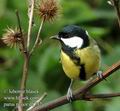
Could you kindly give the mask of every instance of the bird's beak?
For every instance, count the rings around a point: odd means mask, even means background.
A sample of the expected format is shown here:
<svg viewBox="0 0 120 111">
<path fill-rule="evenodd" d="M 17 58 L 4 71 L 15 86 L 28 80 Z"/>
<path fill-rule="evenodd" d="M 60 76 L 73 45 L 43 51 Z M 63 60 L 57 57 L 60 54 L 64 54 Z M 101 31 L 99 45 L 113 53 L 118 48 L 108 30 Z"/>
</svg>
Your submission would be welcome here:
<svg viewBox="0 0 120 111">
<path fill-rule="evenodd" d="M 60 40 L 61 39 L 57 36 L 59 35 L 53 35 L 55 36 L 51 36 L 50 39 Z"/>
</svg>

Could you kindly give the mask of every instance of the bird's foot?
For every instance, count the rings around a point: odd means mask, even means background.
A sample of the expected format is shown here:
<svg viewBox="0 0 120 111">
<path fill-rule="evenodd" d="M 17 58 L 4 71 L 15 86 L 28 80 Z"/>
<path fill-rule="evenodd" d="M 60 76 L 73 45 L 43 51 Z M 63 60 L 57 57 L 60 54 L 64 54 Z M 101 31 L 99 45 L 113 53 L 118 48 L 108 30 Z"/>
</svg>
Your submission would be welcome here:
<svg viewBox="0 0 120 111">
<path fill-rule="evenodd" d="M 102 74 L 103 72 L 102 71 L 98 71 L 97 73 L 97 77 L 101 79 L 103 79 L 103 75 Z"/>
<path fill-rule="evenodd" d="M 102 71 L 98 71 L 97 73 L 97 77 L 101 79 L 103 79 L 107 81 L 107 78 L 106 80 L 102 74 L 103 72 Z"/>
<path fill-rule="evenodd" d="M 74 101 L 73 100 L 73 94 L 71 88 L 69 86 L 67 93 L 67 100 L 70 102 Z"/>
</svg>

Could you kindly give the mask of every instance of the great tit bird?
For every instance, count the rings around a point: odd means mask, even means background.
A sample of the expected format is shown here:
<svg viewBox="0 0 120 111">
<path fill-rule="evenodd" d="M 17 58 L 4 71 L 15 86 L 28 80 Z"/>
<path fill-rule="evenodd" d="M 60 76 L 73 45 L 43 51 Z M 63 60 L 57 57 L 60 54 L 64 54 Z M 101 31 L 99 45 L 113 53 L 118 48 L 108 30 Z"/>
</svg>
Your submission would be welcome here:
<svg viewBox="0 0 120 111">
<path fill-rule="evenodd" d="M 61 53 L 60 57 L 62 66 L 65 73 L 71 80 L 70 86 L 69 86 L 67 94 L 67 99 L 71 101 L 72 99 L 72 92 L 71 88 L 73 81 L 74 80 L 79 78 L 81 80 L 87 80 L 93 76 L 93 74 L 97 73 L 99 69 L 101 60 L 101 57 L 100 50 L 95 40 L 89 36 L 88 32 L 81 28 L 81 27 L 74 25 L 69 25 L 65 27 L 58 33 L 58 35 L 51 38 L 58 40 L 61 44 Z"/>
</svg>

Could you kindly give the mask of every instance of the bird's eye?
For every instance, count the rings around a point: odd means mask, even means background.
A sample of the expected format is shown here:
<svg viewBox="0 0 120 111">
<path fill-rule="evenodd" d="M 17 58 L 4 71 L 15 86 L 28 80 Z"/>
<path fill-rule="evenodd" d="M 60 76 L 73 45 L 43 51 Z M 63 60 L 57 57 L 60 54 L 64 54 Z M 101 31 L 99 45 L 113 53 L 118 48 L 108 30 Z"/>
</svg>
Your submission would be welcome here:
<svg viewBox="0 0 120 111">
<path fill-rule="evenodd" d="M 61 38 L 68 38 L 69 36 L 69 34 L 64 32 L 60 32 L 59 35 Z"/>
</svg>

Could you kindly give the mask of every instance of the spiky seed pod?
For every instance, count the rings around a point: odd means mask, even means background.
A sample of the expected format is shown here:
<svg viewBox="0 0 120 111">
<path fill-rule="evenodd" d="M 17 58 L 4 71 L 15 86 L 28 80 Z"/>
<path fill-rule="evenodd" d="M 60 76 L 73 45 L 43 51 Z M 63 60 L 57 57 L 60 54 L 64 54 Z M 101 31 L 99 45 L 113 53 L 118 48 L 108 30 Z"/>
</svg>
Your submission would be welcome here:
<svg viewBox="0 0 120 111">
<path fill-rule="evenodd" d="M 52 0 L 40 0 L 42 1 L 38 4 L 40 5 L 37 5 L 37 9 L 36 7 L 38 13 L 42 19 L 44 19 L 46 21 L 53 21 L 59 14 L 60 7 L 57 2 L 58 1 Z"/>
<path fill-rule="evenodd" d="M 6 45 L 11 47 L 11 48 L 20 44 L 22 39 L 21 40 L 22 37 L 20 36 L 22 36 L 20 32 L 17 28 L 13 29 L 8 27 L 5 31 L 4 35 L 3 33 L 3 38 L 2 39 L 3 41 Z"/>
</svg>

